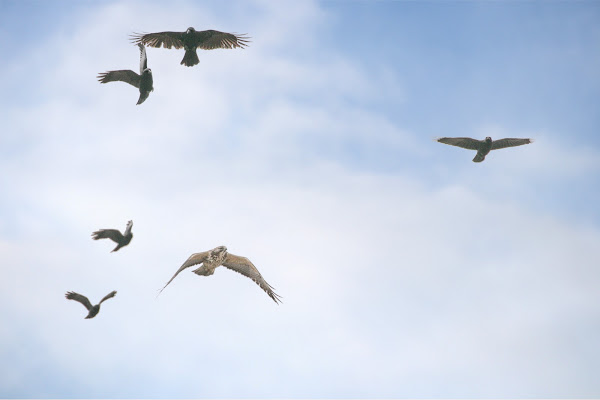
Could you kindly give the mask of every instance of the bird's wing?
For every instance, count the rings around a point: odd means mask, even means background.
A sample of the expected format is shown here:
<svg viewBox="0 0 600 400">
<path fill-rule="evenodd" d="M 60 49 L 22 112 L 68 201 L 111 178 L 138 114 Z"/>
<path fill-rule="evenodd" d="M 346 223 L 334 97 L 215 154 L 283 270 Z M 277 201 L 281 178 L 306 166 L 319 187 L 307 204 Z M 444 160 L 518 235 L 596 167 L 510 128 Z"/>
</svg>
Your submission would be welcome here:
<svg viewBox="0 0 600 400">
<path fill-rule="evenodd" d="M 79 302 L 85 306 L 88 311 L 92 308 L 92 305 L 87 297 L 84 296 L 75 292 L 67 292 L 65 295 L 66 298 L 70 300 L 74 300 Z"/>
<path fill-rule="evenodd" d="M 147 57 L 144 44 L 138 43 L 138 47 L 140 48 L 140 76 L 147 67 Z"/>
<path fill-rule="evenodd" d="M 207 252 L 197 253 L 192 254 L 183 264 L 173 276 L 167 283 L 160 291 L 159 294 L 164 290 L 179 273 L 185 269 L 195 265 L 203 263 L 206 259 L 209 253 L 208 250 Z"/>
<path fill-rule="evenodd" d="M 228 253 L 226 258 L 222 265 L 251 279 L 256 283 L 277 303 L 281 301 L 279 296 L 274 292 L 274 288 L 267 283 L 257 269 L 248 258 L 238 256 Z"/>
<path fill-rule="evenodd" d="M 501 149 L 503 148 L 519 146 L 531 143 L 533 142 L 533 139 L 525 138 L 504 138 L 502 139 L 496 140 L 492 142 L 491 150 Z"/>
<path fill-rule="evenodd" d="M 479 140 L 474 139 L 465 137 L 443 137 L 439 138 L 436 138 L 436 141 L 446 144 L 468 149 L 474 150 L 478 150 L 480 146 L 483 142 Z"/>
<path fill-rule="evenodd" d="M 92 233 L 92 238 L 95 240 L 101 239 L 108 238 L 112 240 L 117 243 L 121 243 L 123 241 L 124 237 L 121 233 L 121 232 L 115 229 L 102 229 Z"/>
<path fill-rule="evenodd" d="M 109 71 L 104 73 L 100 73 L 97 77 L 100 83 L 106 83 L 116 81 L 122 81 L 130 84 L 137 88 L 140 86 L 141 76 L 131 70 L 119 70 L 115 71 Z"/>
<path fill-rule="evenodd" d="M 183 48 L 183 38 L 184 32 L 174 32 L 169 31 L 165 32 L 151 33 L 144 34 L 134 33 L 131 37 L 132 42 L 136 44 L 140 43 L 146 46 L 157 48 L 163 47 L 169 49 L 173 47 L 177 49 Z"/>
<path fill-rule="evenodd" d="M 133 227 L 133 223 L 130 219 L 127 224 L 126 227 L 125 232 L 124 230 L 123 236 L 126 236 L 131 233 L 132 225 Z"/>
<path fill-rule="evenodd" d="M 206 50 L 221 48 L 228 49 L 239 48 L 243 48 L 247 46 L 250 38 L 244 35 L 239 35 L 212 30 L 207 30 L 205 31 L 199 31 L 195 32 L 195 36 L 198 43 L 198 48 Z"/>
<path fill-rule="evenodd" d="M 112 291 L 112 292 L 108 294 L 101 300 L 99 304 L 100 304 L 106 300 L 111 298 L 115 296 L 117 293 L 117 291 Z"/>
</svg>

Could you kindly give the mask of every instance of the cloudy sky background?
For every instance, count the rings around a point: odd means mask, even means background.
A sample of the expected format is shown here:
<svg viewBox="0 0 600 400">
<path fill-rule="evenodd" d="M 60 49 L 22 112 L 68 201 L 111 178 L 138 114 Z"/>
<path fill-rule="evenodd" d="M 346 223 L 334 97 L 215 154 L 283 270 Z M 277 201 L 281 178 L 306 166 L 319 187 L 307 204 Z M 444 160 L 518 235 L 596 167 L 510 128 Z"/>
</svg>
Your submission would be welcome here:
<svg viewBox="0 0 600 400">
<path fill-rule="evenodd" d="M 0 267 L 0 396 L 56 398 L 267 397 L 600 397 L 600 268 L 600 3 L 596 1 L 427 1 L 287 1 L 181 2 L 138 1 L 84 2 L 0 1 Z M 111 69 L 138 69 L 139 51 L 127 41 L 129 33 L 185 29 L 189 26 L 248 34 L 253 39 L 248 49 L 199 51 L 200 64 L 190 69 L 179 65 L 184 51 L 147 49 L 155 90 L 143 105 L 135 106 L 139 92 L 124 83 L 98 84 L 96 74 Z M 190 254 L 220 246 L 250 258 L 284 301 L 278 307 L 251 281 L 221 267 L 212 277 L 199 277 L 186 270 L 156 299 L 157 292 Z M 472 164 L 473 152 L 433 142 L 435 136 L 533 137 L 535 144 L 490 153 L 482 164 Z M 134 220 L 132 245 L 112 254 L 113 243 L 91 241 L 90 233 L 99 228 L 124 228 L 128 219 Z M 119 291 L 91 321 L 81 305 L 63 299 L 68 290 L 79 291 L 95 303 L 112 290 Z"/>
</svg>

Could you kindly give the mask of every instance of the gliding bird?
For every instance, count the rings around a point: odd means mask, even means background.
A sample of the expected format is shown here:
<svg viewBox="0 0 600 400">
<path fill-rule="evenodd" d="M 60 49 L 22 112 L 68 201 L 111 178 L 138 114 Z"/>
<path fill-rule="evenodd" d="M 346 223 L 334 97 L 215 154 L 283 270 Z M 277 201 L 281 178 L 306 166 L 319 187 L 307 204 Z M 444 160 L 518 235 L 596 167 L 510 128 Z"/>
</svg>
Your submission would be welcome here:
<svg viewBox="0 0 600 400">
<path fill-rule="evenodd" d="M 214 30 L 196 31 L 193 27 L 189 27 L 185 32 L 175 32 L 169 31 L 163 32 L 142 34 L 134 33 L 131 37 L 132 43 L 143 44 L 150 47 L 158 48 L 163 47 L 169 49 L 173 48 L 178 49 L 185 48 L 185 54 L 180 64 L 190 67 L 199 63 L 199 59 L 196 50 L 198 48 L 205 50 L 210 50 L 220 48 L 226 49 L 241 48 L 246 47 L 250 39 L 244 35 L 238 35 Z"/>
<path fill-rule="evenodd" d="M 73 292 L 67 292 L 65 295 L 66 298 L 70 300 L 74 300 L 79 302 L 84 305 L 89 312 L 85 319 L 90 319 L 95 317 L 99 312 L 101 303 L 108 299 L 109 299 L 115 296 L 117 292 L 113 291 L 107 295 L 96 305 L 92 305 L 87 297 L 77 293 Z"/>
<path fill-rule="evenodd" d="M 192 254 L 184 263 L 167 283 L 160 291 L 164 290 L 179 273 L 185 269 L 195 265 L 201 264 L 203 265 L 193 271 L 196 275 L 208 276 L 213 274 L 215 269 L 222 265 L 251 279 L 257 284 L 277 303 L 281 301 L 279 296 L 273 292 L 274 288 L 269 285 L 249 259 L 228 253 L 226 246 L 219 246 L 209 251 Z"/>
<path fill-rule="evenodd" d="M 463 148 L 477 151 L 475 158 L 471 161 L 476 162 L 482 162 L 487 154 L 492 150 L 518 146 L 528 144 L 533 142 L 533 139 L 527 138 L 506 138 L 493 141 L 491 137 L 486 137 L 484 141 L 465 137 L 444 137 L 440 138 L 435 138 L 438 142 Z"/>
</svg>

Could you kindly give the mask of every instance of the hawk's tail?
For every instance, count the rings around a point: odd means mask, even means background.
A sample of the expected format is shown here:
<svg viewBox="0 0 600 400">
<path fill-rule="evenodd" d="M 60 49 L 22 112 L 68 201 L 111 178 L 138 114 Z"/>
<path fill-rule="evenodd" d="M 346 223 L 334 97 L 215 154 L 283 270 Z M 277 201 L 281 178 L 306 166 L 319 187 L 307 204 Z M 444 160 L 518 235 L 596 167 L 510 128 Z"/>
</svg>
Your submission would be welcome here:
<svg viewBox="0 0 600 400">
<path fill-rule="evenodd" d="M 189 49 L 191 50 L 186 50 L 184 57 L 181 62 L 180 64 L 183 65 L 190 67 L 198 64 L 199 63 L 199 59 L 195 49 Z"/>
</svg>

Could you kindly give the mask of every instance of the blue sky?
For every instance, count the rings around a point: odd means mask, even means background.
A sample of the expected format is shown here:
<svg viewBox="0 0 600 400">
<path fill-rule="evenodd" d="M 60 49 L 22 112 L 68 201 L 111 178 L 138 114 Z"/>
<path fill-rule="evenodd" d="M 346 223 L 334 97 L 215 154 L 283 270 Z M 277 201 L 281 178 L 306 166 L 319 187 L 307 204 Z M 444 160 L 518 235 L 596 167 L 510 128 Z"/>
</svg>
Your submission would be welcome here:
<svg viewBox="0 0 600 400">
<path fill-rule="evenodd" d="M 599 204 L 600 2 L 592 1 L 373 1 L 264 1 L 180 2 L 0 2 L 0 121 L 0 263 L 4 277 L 0 292 L 0 397 L 23 398 L 314 398 L 599 397 L 600 346 L 596 338 L 600 325 L 600 219 Z M 135 31 L 185 30 L 188 26 L 249 34 L 253 41 L 247 49 L 199 51 L 200 64 L 190 69 L 180 66 L 181 50 L 147 49 L 155 90 L 144 104 L 136 107 L 138 92 L 122 83 L 98 84 L 96 74 L 109 70 L 138 68 L 138 50 L 126 40 Z M 225 244 L 231 253 L 248 257 L 284 299 L 278 307 L 252 282 L 224 268 L 205 278 L 184 270 L 157 299 L 157 292 L 190 254 Z M 436 136 L 533 137 L 534 144 L 490 153 L 482 164 L 472 163 L 473 152 L 434 142 Z M 100 228 L 124 228 L 129 218 L 134 221 L 132 244 L 114 254 L 109 243 L 91 241 L 89 234 Z M 85 309 L 63 298 L 72 289 L 97 301 L 112 290 L 118 291 L 96 318 L 84 321 Z"/>
</svg>

